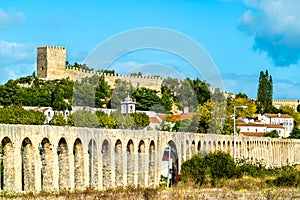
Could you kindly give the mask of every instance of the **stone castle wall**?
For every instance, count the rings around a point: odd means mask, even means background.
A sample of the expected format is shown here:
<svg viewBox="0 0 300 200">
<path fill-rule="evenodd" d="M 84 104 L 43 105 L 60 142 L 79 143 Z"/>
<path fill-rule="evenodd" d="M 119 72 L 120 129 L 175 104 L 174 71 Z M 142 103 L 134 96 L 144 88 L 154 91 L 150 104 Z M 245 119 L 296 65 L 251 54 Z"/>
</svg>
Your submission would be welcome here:
<svg viewBox="0 0 300 200">
<path fill-rule="evenodd" d="M 157 77 L 134 76 L 126 75 L 116 75 L 96 73 L 96 72 L 84 70 L 73 68 L 66 68 L 66 47 L 50 46 L 45 46 L 41 47 L 38 47 L 37 52 L 37 74 L 38 78 L 45 80 L 52 80 L 65 78 L 69 77 L 72 80 L 79 80 L 85 77 L 89 77 L 95 75 L 104 75 L 106 81 L 113 89 L 115 86 L 115 80 L 120 79 L 123 81 L 131 82 L 134 87 L 140 86 L 141 87 L 145 87 L 156 90 L 160 91 L 162 82 L 163 82 L 163 78 Z"/>
<path fill-rule="evenodd" d="M 297 107 L 300 103 L 300 100 L 274 100 L 272 101 L 274 108 L 275 106 L 278 110 L 281 106 L 288 106 L 292 108 L 296 111 L 297 111 Z"/>
<path fill-rule="evenodd" d="M 165 166 L 162 160 L 167 143 L 171 146 L 171 154 L 173 171 L 180 172 L 181 163 L 197 153 L 222 150 L 233 154 L 233 137 L 227 135 L 169 132 L 138 130 L 115 130 L 68 127 L 11 125 L 0 124 L 0 138 L 3 149 L 2 154 L 4 173 L 0 177 L 4 181 L 0 181 L 0 188 L 8 192 L 29 192 L 71 190 L 83 190 L 90 187 L 97 189 L 102 189 L 119 186 L 145 186 L 150 187 L 157 186 Z M 300 141 L 288 139 L 274 139 L 263 137 L 249 137 L 237 136 L 236 149 L 237 158 L 247 158 L 254 161 L 258 160 L 268 166 L 280 166 L 288 164 L 300 164 Z"/>
</svg>

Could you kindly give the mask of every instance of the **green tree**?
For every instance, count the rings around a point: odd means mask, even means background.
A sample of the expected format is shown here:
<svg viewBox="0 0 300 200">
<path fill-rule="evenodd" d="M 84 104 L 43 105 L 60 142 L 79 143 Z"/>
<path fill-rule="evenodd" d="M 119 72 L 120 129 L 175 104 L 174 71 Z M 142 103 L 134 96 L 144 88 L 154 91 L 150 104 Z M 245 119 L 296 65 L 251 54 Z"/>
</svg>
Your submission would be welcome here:
<svg viewBox="0 0 300 200">
<path fill-rule="evenodd" d="M 96 87 L 95 96 L 95 107 L 99 108 L 108 107 L 108 103 L 110 98 L 111 98 L 112 93 L 111 92 L 110 86 L 108 84 L 105 80 L 104 75 L 100 76 Z"/>
<path fill-rule="evenodd" d="M 111 129 L 116 127 L 116 121 L 112 116 L 107 114 L 102 111 L 97 111 L 96 114 L 99 121 L 99 126 L 102 127 L 106 128 Z"/>
<path fill-rule="evenodd" d="M 295 126 L 290 134 L 289 138 L 296 139 L 300 139 L 300 129 L 296 127 Z"/>
<path fill-rule="evenodd" d="M 50 125 L 59 126 L 65 126 L 67 123 L 63 115 L 61 114 L 57 114 L 59 115 L 54 115 L 52 119 L 51 119 L 49 123 Z"/>
<path fill-rule="evenodd" d="M 243 116 L 243 117 L 252 118 L 256 111 L 256 106 L 255 101 L 252 100 L 247 98 L 241 98 L 237 97 L 231 101 L 227 107 L 227 114 L 232 115 L 234 114 L 234 107 L 237 106 L 247 106 L 247 108 L 243 109 L 236 109 L 236 116 L 237 118 Z"/>
<path fill-rule="evenodd" d="M 267 69 L 265 73 L 262 71 L 260 72 L 258 88 L 257 93 L 257 109 L 258 113 L 262 114 L 266 113 L 270 113 L 272 110 L 272 105 L 273 89 L 273 85 L 272 76 L 268 74 L 268 70 Z"/>
<path fill-rule="evenodd" d="M 0 123 L 5 124 L 16 124 L 35 125 L 43 125 L 46 119 L 45 115 L 41 112 L 37 111 L 31 111 L 33 110 L 28 111 L 19 106 L 12 106 L 8 107 L 0 108 Z"/>
<path fill-rule="evenodd" d="M 133 122 L 134 122 L 134 126 L 132 126 L 136 129 L 142 129 L 148 126 L 150 122 L 149 119 L 149 117 L 145 114 L 147 113 L 131 113 L 130 116 L 131 117 Z"/>
<path fill-rule="evenodd" d="M 279 108 L 279 112 L 283 114 L 287 114 L 293 117 L 294 119 L 295 124 L 293 125 L 298 126 L 300 125 L 300 113 L 296 112 L 292 107 L 288 106 L 282 106 Z"/>
<path fill-rule="evenodd" d="M 202 105 L 199 105 L 199 109 L 198 116 L 199 114 L 198 121 L 199 119 L 198 126 L 197 132 L 202 133 L 207 133 L 210 125 L 211 117 L 211 112 L 212 102 L 210 101 L 207 102 Z"/>
<path fill-rule="evenodd" d="M 63 91 L 57 84 L 55 88 L 55 89 L 52 93 L 52 106 L 53 110 L 58 111 L 63 111 L 68 109 L 68 105 L 66 101 L 65 103 Z"/>
<path fill-rule="evenodd" d="M 116 110 L 116 111 L 112 113 L 112 115 L 116 122 L 116 128 L 123 129 L 130 129 L 134 127 L 134 122 L 132 117 L 129 116 L 131 115 L 126 115 L 121 113 L 120 110 Z"/>
<path fill-rule="evenodd" d="M 132 93 L 131 97 L 137 101 L 136 108 L 137 110 L 141 110 L 145 111 L 149 110 L 151 106 L 158 104 L 160 104 L 160 99 L 157 95 L 157 91 L 148 88 L 142 87 L 137 89 Z"/>
<path fill-rule="evenodd" d="M 70 126 L 75 126 L 75 122 L 74 115 L 73 114 L 69 114 L 67 118 L 67 125 Z"/>
<path fill-rule="evenodd" d="M 113 91 L 112 96 L 110 102 L 109 108 L 115 108 L 113 109 L 120 108 L 120 104 L 127 96 L 132 94 L 135 90 L 135 89 L 130 82 L 124 81 L 120 80 L 122 79 L 117 79 L 116 82 L 116 86 L 114 90 Z"/>
<path fill-rule="evenodd" d="M 72 114 L 74 118 L 75 126 L 80 127 L 98 127 L 99 125 L 98 119 L 96 115 L 96 114 L 86 110 L 78 110 Z"/>
<path fill-rule="evenodd" d="M 209 84 L 207 82 L 203 81 L 202 81 L 198 78 L 197 78 L 193 80 L 189 80 L 191 79 L 187 78 L 187 82 L 188 80 L 191 86 L 194 90 L 197 97 L 198 103 L 198 104 L 202 105 L 206 102 L 211 98 L 211 96 L 209 88 Z"/>
<path fill-rule="evenodd" d="M 263 135 L 265 137 L 278 138 L 279 138 L 279 135 L 277 130 L 273 130 L 269 132 L 268 132 Z"/>
<path fill-rule="evenodd" d="M 297 107 L 297 112 L 299 112 L 300 114 L 300 104 L 298 104 Z"/>
</svg>

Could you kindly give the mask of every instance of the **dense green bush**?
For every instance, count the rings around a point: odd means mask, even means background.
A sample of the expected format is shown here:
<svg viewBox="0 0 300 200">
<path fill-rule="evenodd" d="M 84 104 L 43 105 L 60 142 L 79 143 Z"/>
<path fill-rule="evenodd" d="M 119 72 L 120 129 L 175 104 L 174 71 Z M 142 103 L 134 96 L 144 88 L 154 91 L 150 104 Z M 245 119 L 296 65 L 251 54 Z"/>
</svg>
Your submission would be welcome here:
<svg viewBox="0 0 300 200">
<path fill-rule="evenodd" d="M 31 111 L 33 110 L 28 111 L 19 106 L 10 106 L 12 107 L 8 107 L 0 108 L 0 123 L 5 124 L 16 124 L 35 125 L 43 125 L 46 119 L 45 115 L 41 112 L 37 111 Z"/>
<path fill-rule="evenodd" d="M 183 181 L 192 181 L 198 184 L 203 185 L 209 181 L 211 185 L 215 185 L 219 179 L 228 179 L 234 177 L 236 172 L 236 166 L 232 157 L 228 154 L 221 151 L 217 151 L 215 152 L 209 153 L 202 157 L 195 155 L 193 157 L 182 164 L 181 172 Z"/>
<path fill-rule="evenodd" d="M 67 123 L 63 115 L 61 114 L 57 114 L 59 115 L 54 115 L 50 122 L 49 123 L 50 125 L 59 126 L 65 126 Z"/>
<path fill-rule="evenodd" d="M 87 110 L 78 110 L 72 114 L 74 118 L 74 122 L 75 126 L 80 127 L 99 127 L 99 123 L 96 114 L 93 113 Z"/>
<path fill-rule="evenodd" d="M 259 161 L 249 161 L 242 159 L 235 164 L 232 157 L 227 153 L 221 151 L 217 151 L 212 153 L 209 153 L 203 156 L 195 155 L 190 159 L 184 162 L 181 167 L 181 179 L 185 182 L 194 182 L 195 184 L 204 185 L 209 184 L 213 186 L 218 184 L 220 180 L 224 180 L 234 178 L 242 178 L 245 176 L 257 178 L 262 183 L 267 185 L 271 187 L 273 186 L 284 187 L 300 187 L 300 172 L 295 169 L 294 166 L 286 165 L 288 166 L 268 168 Z"/>
<path fill-rule="evenodd" d="M 272 181 L 275 186 L 280 187 L 295 187 L 300 186 L 300 175 L 298 171 L 294 170 L 295 171 L 285 172 L 281 173 L 276 179 Z"/>
</svg>

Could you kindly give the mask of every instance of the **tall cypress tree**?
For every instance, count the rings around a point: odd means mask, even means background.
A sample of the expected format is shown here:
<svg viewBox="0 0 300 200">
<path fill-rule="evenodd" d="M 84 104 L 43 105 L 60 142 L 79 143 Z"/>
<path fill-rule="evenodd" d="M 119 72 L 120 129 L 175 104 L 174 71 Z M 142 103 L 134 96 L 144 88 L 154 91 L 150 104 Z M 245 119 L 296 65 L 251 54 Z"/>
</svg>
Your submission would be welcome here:
<svg viewBox="0 0 300 200">
<path fill-rule="evenodd" d="M 260 73 L 259 81 L 257 93 L 257 102 L 256 100 L 257 105 L 257 109 L 258 113 L 262 114 L 266 113 L 271 112 L 272 108 L 273 87 L 273 85 L 272 76 L 269 76 L 268 71 L 267 69 L 265 73 L 262 70 Z"/>
</svg>

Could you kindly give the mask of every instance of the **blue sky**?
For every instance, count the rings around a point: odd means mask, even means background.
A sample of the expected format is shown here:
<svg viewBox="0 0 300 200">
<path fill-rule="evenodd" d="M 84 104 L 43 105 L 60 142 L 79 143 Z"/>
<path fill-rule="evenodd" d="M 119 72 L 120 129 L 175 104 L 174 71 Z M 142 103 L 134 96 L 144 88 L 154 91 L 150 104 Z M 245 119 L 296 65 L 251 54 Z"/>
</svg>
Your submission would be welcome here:
<svg viewBox="0 0 300 200">
<path fill-rule="evenodd" d="M 300 54 L 300 1 L 294 0 L 187 0 L 165 0 L 141 1 L 125 0 L 103 1 L 58 1 L 40 1 L 0 0 L 0 68 L 2 72 L 0 76 L 0 83 L 4 83 L 9 79 L 32 74 L 36 67 L 36 50 L 37 46 L 52 45 L 67 46 L 67 59 L 71 62 L 82 62 L 96 46 L 112 36 L 131 29 L 147 27 L 157 27 L 170 29 L 181 33 L 193 39 L 206 50 L 215 63 L 222 77 L 225 89 L 234 93 L 242 92 L 255 99 L 259 71 L 268 69 L 274 80 L 274 99 L 300 99 L 300 66 L 299 62 Z M 122 73 L 128 72 L 137 66 L 152 63 L 170 66 L 183 75 L 193 77 L 196 74 L 189 70 L 188 63 L 182 59 L 168 53 L 152 50 L 146 50 L 128 54 L 115 61 L 112 66 Z"/>
</svg>

